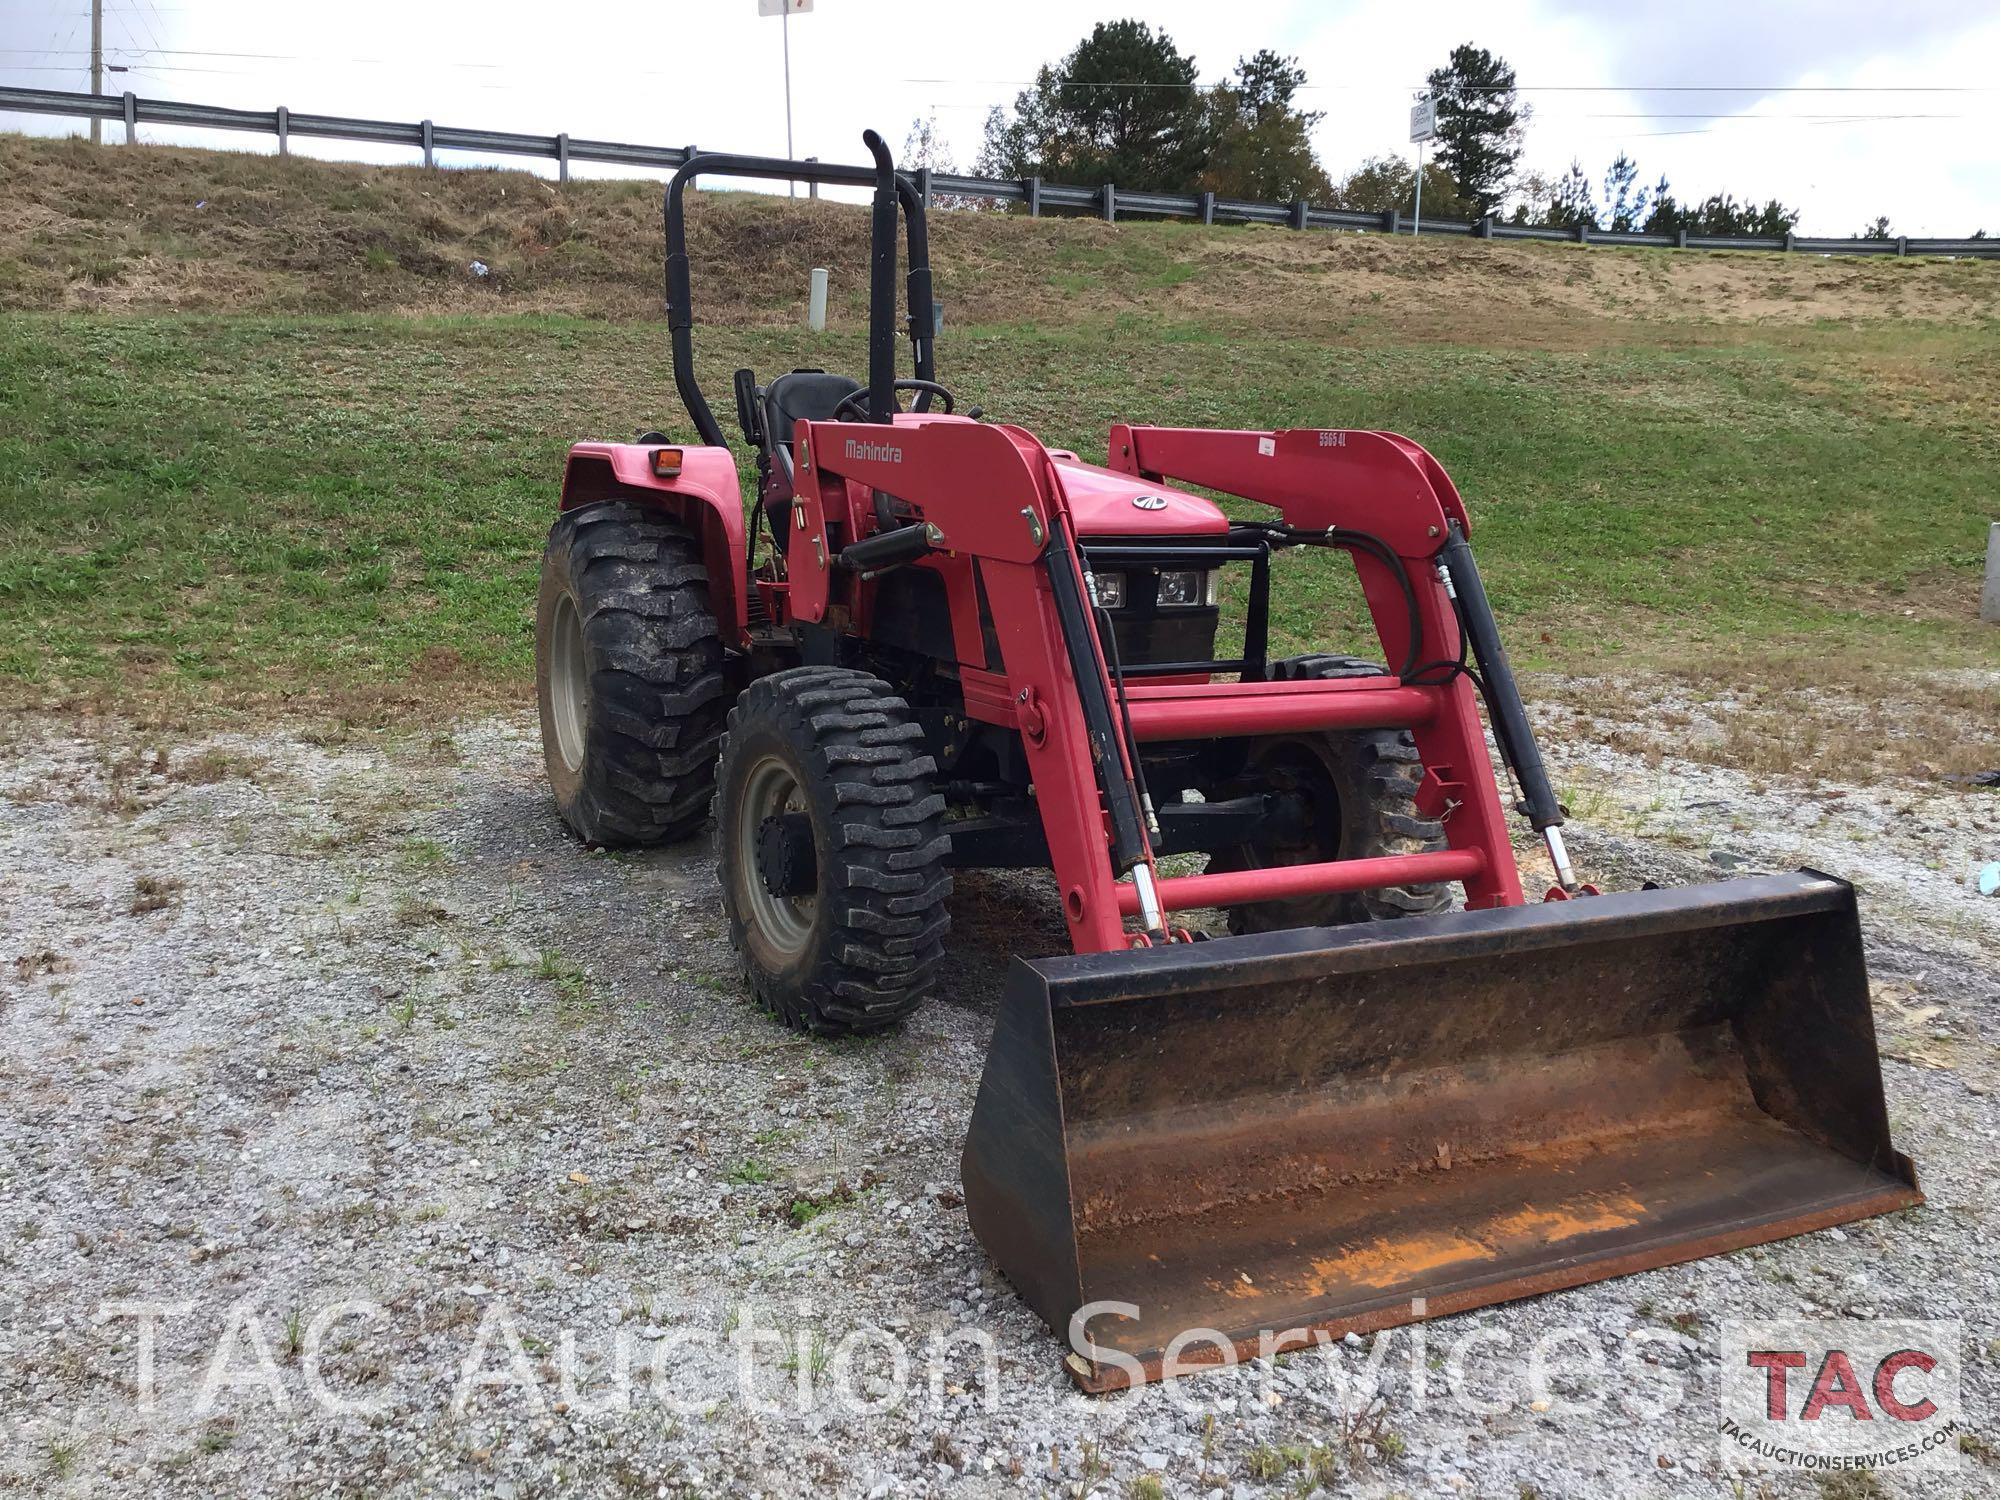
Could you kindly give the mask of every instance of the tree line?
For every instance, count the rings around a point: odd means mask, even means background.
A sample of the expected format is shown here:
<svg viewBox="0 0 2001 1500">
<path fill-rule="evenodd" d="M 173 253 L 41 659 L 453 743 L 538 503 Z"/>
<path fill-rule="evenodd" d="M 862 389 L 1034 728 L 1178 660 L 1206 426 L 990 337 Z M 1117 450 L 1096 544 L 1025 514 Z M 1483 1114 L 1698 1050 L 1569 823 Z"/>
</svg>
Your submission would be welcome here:
<svg viewBox="0 0 2001 1500">
<path fill-rule="evenodd" d="M 1180 51 L 1167 31 L 1132 19 L 1100 23 L 1064 57 L 1043 66 L 1009 108 L 990 111 L 974 169 L 981 176 L 1009 179 L 1037 176 L 1066 183 L 1270 201 L 1306 200 L 1318 206 L 1377 213 L 1409 208 L 1417 180 L 1414 164 L 1391 154 L 1365 160 L 1336 180 L 1317 158 L 1310 135 L 1324 114 L 1302 107 L 1298 97 L 1308 78 L 1297 59 L 1265 48 L 1243 58 L 1221 82 L 1201 84 L 1195 58 Z M 1489 50 L 1466 43 L 1426 78 L 1438 116 L 1434 152 L 1424 166 L 1424 216 L 1474 221 L 1490 214 L 1516 225 L 1777 237 L 1795 228 L 1800 212 L 1774 198 L 1758 202 L 1724 193 L 1682 198 L 1663 175 L 1647 186 L 1636 162 L 1622 150 L 1598 177 L 1576 160 L 1561 174 L 1521 166 L 1531 107 L 1520 99 L 1514 68 Z M 915 121 L 903 155 L 910 165 L 957 172 L 930 119 Z M 1891 237 L 1887 218 L 1865 227 L 1862 237 Z"/>
</svg>

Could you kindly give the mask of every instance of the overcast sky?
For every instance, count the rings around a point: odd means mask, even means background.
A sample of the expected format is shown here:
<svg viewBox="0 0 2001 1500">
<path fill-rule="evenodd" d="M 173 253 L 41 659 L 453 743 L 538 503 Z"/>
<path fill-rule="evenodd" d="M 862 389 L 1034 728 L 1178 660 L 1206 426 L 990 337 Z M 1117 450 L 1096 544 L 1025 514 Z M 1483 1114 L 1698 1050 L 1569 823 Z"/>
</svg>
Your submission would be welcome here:
<svg viewBox="0 0 2001 1500">
<path fill-rule="evenodd" d="M 914 117 L 930 114 L 969 171 L 986 114 L 1103 20 L 1137 14 L 1166 29 L 1212 81 L 1261 45 L 1297 55 L 1310 80 L 1304 102 L 1324 112 L 1315 145 L 1333 176 L 1375 153 L 1404 152 L 1409 96 L 1457 42 L 1474 41 L 1511 61 L 1534 112 L 1523 163 L 1557 173 L 1578 157 L 1595 180 L 1623 146 L 1649 181 L 1664 170 L 1684 201 L 1721 190 L 1801 207 L 1803 233 L 1850 234 L 1880 213 L 1909 235 L 2001 234 L 2001 116 L 1992 84 L 2001 60 L 2001 18 L 1993 4 L 1923 0 L 1367 0 L 1180 0 L 1102 5 L 1083 0 L 820 0 L 791 26 L 795 154 L 859 161 L 859 130 L 872 124 L 900 146 Z M 106 59 L 131 71 L 107 76 L 106 91 L 251 108 L 341 114 L 785 154 L 781 22 L 758 18 L 756 0 L 575 0 L 565 5 L 365 0 L 319 5 L 253 0 L 106 0 Z M 0 82 L 56 89 L 88 87 L 89 0 L 0 0 Z M 303 141 L 299 149 L 356 159 L 405 160 L 410 154 Z M 0 112 L 0 128 L 62 133 L 70 123 Z M 215 135 L 205 143 L 269 150 L 257 136 Z M 198 141 L 200 133 L 144 128 L 142 140 Z"/>
</svg>

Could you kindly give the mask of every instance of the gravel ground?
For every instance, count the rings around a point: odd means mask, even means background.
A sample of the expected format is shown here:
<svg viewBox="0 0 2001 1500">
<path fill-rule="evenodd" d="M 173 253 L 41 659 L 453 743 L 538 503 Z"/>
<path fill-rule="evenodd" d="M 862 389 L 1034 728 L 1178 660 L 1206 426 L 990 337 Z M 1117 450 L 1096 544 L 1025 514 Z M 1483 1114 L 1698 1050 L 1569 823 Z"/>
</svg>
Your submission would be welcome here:
<svg viewBox="0 0 2001 1500">
<path fill-rule="evenodd" d="M 1575 832 L 1579 864 L 1613 888 L 1809 863 L 1862 882 L 1894 1128 L 1931 1197 L 1921 1211 L 1447 1320 L 1382 1336 L 1384 1401 L 1363 1410 L 1351 1394 L 1368 1345 L 1249 1365 L 1118 1400 L 1077 1395 L 1047 1334 L 986 1265 L 957 1200 L 957 1156 L 1010 951 L 1056 952 L 1062 934 L 1033 878 L 961 877 L 951 970 L 937 999 L 895 1035 L 844 1046 L 793 1039 L 749 1006 L 732 970 L 705 843 L 630 857 L 584 853 L 562 833 L 542 786 L 532 724 L 504 719 L 404 737 L 241 735 L 149 743 L 114 725 L 20 723 L 0 756 L 0 1098 L 0 1488 L 39 1494 L 970 1494 L 1495 1496 L 1964 1495 L 1993 1489 L 1994 1449 L 1983 1436 L 1953 1472 L 1825 1482 L 1750 1479 L 1733 1491 L 1714 1436 L 1719 1324 L 1736 1316 L 1840 1315 L 1963 1318 L 1967 1426 L 1991 1437 L 1996 1415 L 1995 907 L 1971 882 L 1996 845 L 1993 793 L 1754 784 L 1730 772 L 1582 747 L 1557 755 L 1565 784 L 1590 790 L 1598 831 Z M 1561 1329 L 1573 1340 L 1538 1387 L 1531 1346 Z M 153 1404 L 137 1393 L 146 1329 L 155 1330 Z M 931 1335 L 971 1327 L 991 1335 L 991 1363 L 966 1335 L 934 1347 Z M 632 1365 L 629 1410 L 612 1403 L 621 1350 Z"/>
</svg>

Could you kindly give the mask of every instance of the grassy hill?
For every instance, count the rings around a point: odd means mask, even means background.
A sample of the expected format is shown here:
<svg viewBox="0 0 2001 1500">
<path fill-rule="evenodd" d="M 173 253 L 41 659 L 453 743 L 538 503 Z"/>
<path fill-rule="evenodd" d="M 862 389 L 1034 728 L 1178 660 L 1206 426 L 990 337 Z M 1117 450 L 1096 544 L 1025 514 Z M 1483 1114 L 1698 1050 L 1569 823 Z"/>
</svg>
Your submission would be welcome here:
<svg viewBox="0 0 2001 1500">
<path fill-rule="evenodd" d="M 525 173 L 388 168 L 172 148 L 118 148 L 0 135 L 0 308 L 43 310 L 430 314 L 557 313 L 634 322 L 661 316 L 661 186 L 645 181 L 553 183 Z M 1474 344 L 1534 335 L 1558 345 L 1618 337 L 1609 324 L 1678 324 L 1685 340 L 1748 324 L 1783 326 L 1891 318 L 1963 323 L 1995 316 L 1994 263 L 1593 251 L 1558 245 L 1389 240 L 1379 235 L 1067 219 L 938 212 L 932 218 L 934 264 L 954 322 L 1068 323 L 1121 313 L 1319 335 L 1352 324 Z M 691 195 L 690 230 L 699 314 L 723 322 L 796 325 L 803 320 L 808 268 L 831 268 L 835 319 L 864 317 L 867 217 L 850 206 L 721 191 Z"/>
<path fill-rule="evenodd" d="M 642 183 L 551 184 L 523 174 L 370 168 L 235 154 L 0 138 L 0 628 L 0 698 L 13 703 L 209 704 L 312 697 L 371 712 L 519 694 L 529 670 L 533 576 L 567 441 L 678 425 L 659 310 L 658 186 Z M 933 257 L 948 315 L 939 368 L 965 399 L 1089 455 L 1112 418 L 1205 425 L 1394 427 L 1432 447 L 1469 495 L 1484 563 L 1521 654 L 1544 668 L 1760 675 L 1799 686 L 1860 672 L 1991 665 L 1994 638 L 1972 620 L 1996 468 L 1994 264 L 1597 250 L 936 213 Z M 861 367 L 862 209 L 710 192 L 692 211 L 704 377 L 720 403 L 734 365 Z M 1281 568 L 1280 645 L 1354 642 L 1353 606 L 1326 558 L 1295 556 Z M 833 328 L 819 339 L 802 329 L 807 268 L 834 269 Z"/>
</svg>

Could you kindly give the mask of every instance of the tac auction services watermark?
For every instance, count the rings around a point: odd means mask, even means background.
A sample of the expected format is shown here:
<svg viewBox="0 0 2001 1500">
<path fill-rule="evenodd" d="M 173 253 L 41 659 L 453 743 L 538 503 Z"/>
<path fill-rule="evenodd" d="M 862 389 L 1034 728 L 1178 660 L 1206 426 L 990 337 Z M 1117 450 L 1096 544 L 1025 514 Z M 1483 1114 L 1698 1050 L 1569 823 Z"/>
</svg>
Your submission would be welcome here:
<svg viewBox="0 0 2001 1500">
<path fill-rule="evenodd" d="M 1781 1319 L 1726 1321 L 1722 1327 L 1719 1435 L 1725 1464 L 1733 1468 L 1833 1473 L 1856 1470 L 1944 1468 L 1956 1463 L 1960 1412 L 1960 1324 L 1957 1320 Z"/>
</svg>

